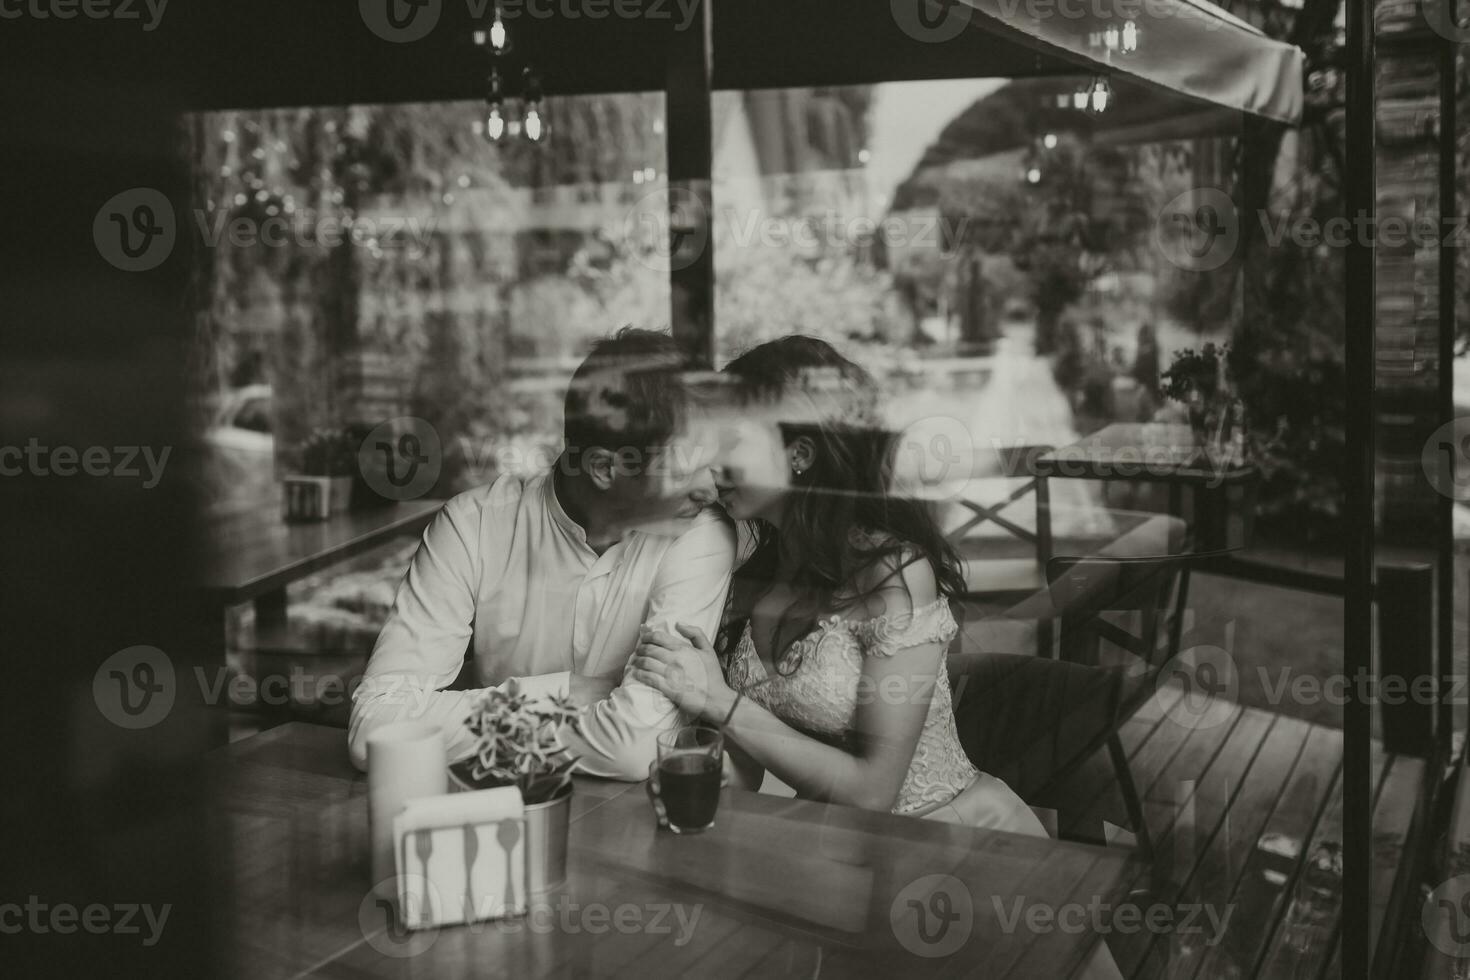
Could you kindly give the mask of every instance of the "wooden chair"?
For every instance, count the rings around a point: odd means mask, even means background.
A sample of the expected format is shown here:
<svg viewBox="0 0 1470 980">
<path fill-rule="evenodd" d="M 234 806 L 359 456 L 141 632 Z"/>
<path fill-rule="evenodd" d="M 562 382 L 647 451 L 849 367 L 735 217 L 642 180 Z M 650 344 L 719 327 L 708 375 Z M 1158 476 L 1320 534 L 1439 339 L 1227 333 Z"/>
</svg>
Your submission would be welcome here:
<svg viewBox="0 0 1470 980">
<path fill-rule="evenodd" d="M 964 625 L 949 658 L 957 724 L 962 745 L 977 767 L 1002 779 L 1028 801 L 1046 796 L 1105 745 L 1140 853 L 1150 855 L 1152 847 L 1137 788 L 1118 733 L 1122 724 L 1152 692 L 1158 673 L 1178 651 L 1182 575 L 1196 556 L 1173 555 L 1160 557 L 1096 558 L 1058 557 L 1048 562 L 1049 593 L 1030 599 L 1027 613 L 1060 624 L 1060 659 L 1014 653 L 964 652 L 958 648 Z"/>
<path fill-rule="evenodd" d="M 1153 686 L 1158 674 L 1179 651 L 1183 623 L 1187 576 L 1191 564 L 1216 556 L 1212 553 L 1138 557 L 1057 557 L 1048 562 L 1049 593 L 1060 628 L 1060 659 L 1075 664 L 1121 670 L 1122 686 L 1119 708 L 1125 719 L 1153 693 Z"/>
<path fill-rule="evenodd" d="M 972 479 L 1006 478 L 1022 480 L 997 503 L 984 503 L 962 494 L 954 501 L 971 516 L 946 531 L 946 536 L 959 552 L 966 585 L 964 600 L 975 603 L 1009 605 L 1045 588 L 1044 570 L 1052 549 L 1049 489 L 1046 477 L 1038 473 L 1035 461 L 1053 448 L 1046 445 L 1030 445 L 998 450 L 999 469 L 973 473 Z M 975 539 L 973 531 L 987 524 L 994 524 L 1028 547 L 1029 553 L 1021 556 L 996 556 L 983 554 L 984 543 Z M 1035 530 L 1029 530 L 1001 513 L 1029 495 L 1035 499 Z M 1051 647 L 1050 622 L 1038 621 L 1038 641 L 1045 650 Z"/>
<path fill-rule="evenodd" d="M 1152 846 L 1142 815 L 1140 799 L 1118 735 L 1122 682 L 1121 671 L 1019 654 L 972 654 L 951 665 L 957 725 L 962 746 L 976 767 L 1001 779 L 1027 802 L 1045 797 L 1105 744 L 1108 751 L 1140 853 L 1148 857 Z"/>
</svg>

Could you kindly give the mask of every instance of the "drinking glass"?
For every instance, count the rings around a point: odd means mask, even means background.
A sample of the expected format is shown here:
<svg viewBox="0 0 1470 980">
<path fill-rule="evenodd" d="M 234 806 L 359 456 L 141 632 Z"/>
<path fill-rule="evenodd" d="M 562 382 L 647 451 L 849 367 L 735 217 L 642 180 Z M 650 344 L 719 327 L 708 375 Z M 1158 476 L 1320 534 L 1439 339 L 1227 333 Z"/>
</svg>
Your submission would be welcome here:
<svg viewBox="0 0 1470 980">
<path fill-rule="evenodd" d="M 685 726 L 660 734 L 657 739 L 657 766 L 654 790 L 662 802 L 670 829 L 679 834 L 698 833 L 713 826 L 720 795 L 723 757 L 723 734 L 717 729 L 705 726 Z"/>
</svg>

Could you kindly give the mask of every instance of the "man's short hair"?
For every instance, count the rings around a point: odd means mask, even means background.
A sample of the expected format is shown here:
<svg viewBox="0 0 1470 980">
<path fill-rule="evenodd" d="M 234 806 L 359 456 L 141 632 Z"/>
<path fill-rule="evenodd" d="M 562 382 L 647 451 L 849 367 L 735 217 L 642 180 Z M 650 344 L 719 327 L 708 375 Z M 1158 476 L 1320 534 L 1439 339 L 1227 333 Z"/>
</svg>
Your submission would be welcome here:
<svg viewBox="0 0 1470 980">
<path fill-rule="evenodd" d="M 628 327 L 596 343 L 574 374 L 565 398 L 564 430 L 567 452 L 574 455 L 594 446 L 616 452 L 631 450 L 648 456 L 667 444 L 683 423 L 688 396 L 681 376 L 689 365 L 683 350 L 669 334 Z"/>
</svg>

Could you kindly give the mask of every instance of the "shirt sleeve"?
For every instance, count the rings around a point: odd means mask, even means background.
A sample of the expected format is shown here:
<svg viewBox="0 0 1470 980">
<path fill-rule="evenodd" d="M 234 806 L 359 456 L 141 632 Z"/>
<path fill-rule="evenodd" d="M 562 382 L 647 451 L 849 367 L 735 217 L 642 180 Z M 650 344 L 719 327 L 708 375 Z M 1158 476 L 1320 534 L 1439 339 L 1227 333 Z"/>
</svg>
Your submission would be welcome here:
<svg viewBox="0 0 1470 980">
<path fill-rule="evenodd" d="M 681 723 L 681 715 L 672 702 L 651 687 L 626 679 L 630 667 L 624 666 L 624 682 L 605 699 L 584 709 L 577 725 L 561 732 L 562 741 L 578 759 L 577 771 L 603 777 L 630 780 L 647 779 L 649 765 L 655 760 L 657 735 Z M 713 639 L 723 613 L 735 555 L 735 531 L 727 518 L 710 515 L 678 538 L 663 557 L 650 592 L 643 623 L 668 630 L 677 622 L 697 626 Z M 625 662 L 632 659 L 632 649 L 619 652 Z"/>
<path fill-rule="evenodd" d="M 476 593 L 482 570 L 480 547 L 482 508 L 476 490 L 450 500 L 428 527 L 397 592 L 392 609 L 377 640 L 362 681 L 354 694 L 348 734 L 350 760 L 360 769 L 366 766 L 366 739 L 373 730 L 396 721 L 414 720 L 436 725 L 444 734 L 449 759 L 456 760 L 472 753 L 475 741 L 465 725 L 479 691 L 443 691 L 454 682 L 462 667 L 472 635 Z M 566 671 L 515 679 L 523 692 L 536 696 L 568 693 L 570 676 Z M 490 488 L 490 497 L 498 500 L 504 488 Z"/>
</svg>

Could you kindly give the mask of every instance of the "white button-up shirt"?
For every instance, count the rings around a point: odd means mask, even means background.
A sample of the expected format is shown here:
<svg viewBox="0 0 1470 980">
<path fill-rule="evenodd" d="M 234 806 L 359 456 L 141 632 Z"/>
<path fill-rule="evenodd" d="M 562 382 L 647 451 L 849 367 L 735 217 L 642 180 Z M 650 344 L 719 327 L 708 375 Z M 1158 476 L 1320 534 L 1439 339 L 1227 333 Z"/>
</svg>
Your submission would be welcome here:
<svg viewBox="0 0 1470 980">
<path fill-rule="evenodd" d="M 571 673 L 622 679 L 644 623 L 669 630 L 676 621 L 697 625 L 712 639 L 720 623 L 735 553 L 735 531 L 723 513 L 712 508 L 668 528 L 672 533 L 631 531 L 599 556 L 588 544 L 583 529 L 568 517 L 556 498 L 549 472 L 527 479 L 510 475 L 452 498 L 426 530 L 354 695 L 348 745 L 355 764 L 365 766 L 367 733 L 381 724 L 408 719 L 428 721 L 442 728 L 452 761 L 469 755 L 475 742 L 465 725 L 478 692 L 441 690 L 457 679 L 469 647 L 479 686 L 496 686 L 514 678 L 527 694 L 568 693 Z M 562 739 L 579 761 L 577 771 L 616 778 L 645 779 L 657 734 L 679 723 L 679 713 L 665 697 L 645 685 L 628 681 L 582 713 L 578 734 L 564 729 Z"/>
</svg>

